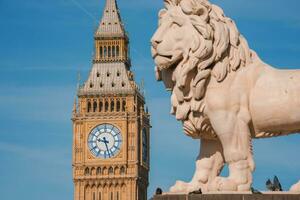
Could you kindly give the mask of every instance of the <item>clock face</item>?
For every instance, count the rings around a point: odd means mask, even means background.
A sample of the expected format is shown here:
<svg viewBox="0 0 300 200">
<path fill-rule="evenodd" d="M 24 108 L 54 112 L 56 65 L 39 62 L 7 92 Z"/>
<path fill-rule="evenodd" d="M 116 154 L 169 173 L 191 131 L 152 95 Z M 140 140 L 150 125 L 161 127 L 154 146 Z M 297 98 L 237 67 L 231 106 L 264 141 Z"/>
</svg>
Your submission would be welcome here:
<svg viewBox="0 0 300 200">
<path fill-rule="evenodd" d="M 110 124 L 101 124 L 94 128 L 91 132 L 88 137 L 88 145 L 89 149 L 94 156 L 99 158 L 106 159 L 112 158 L 118 154 L 121 148 L 122 140 L 122 138 L 120 130 L 116 127 Z"/>
<path fill-rule="evenodd" d="M 144 163 L 148 163 L 148 141 L 146 129 L 144 128 L 142 132 L 142 158 Z"/>
</svg>

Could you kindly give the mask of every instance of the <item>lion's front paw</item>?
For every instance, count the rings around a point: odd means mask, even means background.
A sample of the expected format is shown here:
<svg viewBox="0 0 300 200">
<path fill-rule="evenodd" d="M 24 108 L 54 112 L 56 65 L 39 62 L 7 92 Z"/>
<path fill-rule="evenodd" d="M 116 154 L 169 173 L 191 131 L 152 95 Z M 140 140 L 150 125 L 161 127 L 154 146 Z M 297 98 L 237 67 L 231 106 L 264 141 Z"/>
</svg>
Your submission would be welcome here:
<svg viewBox="0 0 300 200">
<path fill-rule="evenodd" d="M 176 181 L 175 185 L 170 188 L 170 192 L 173 193 L 189 193 L 200 189 L 196 184 L 183 182 L 184 181 Z"/>
<path fill-rule="evenodd" d="M 209 186 L 209 191 L 237 191 L 238 189 L 238 185 L 233 179 L 221 177 L 216 177 L 211 183 Z"/>
</svg>

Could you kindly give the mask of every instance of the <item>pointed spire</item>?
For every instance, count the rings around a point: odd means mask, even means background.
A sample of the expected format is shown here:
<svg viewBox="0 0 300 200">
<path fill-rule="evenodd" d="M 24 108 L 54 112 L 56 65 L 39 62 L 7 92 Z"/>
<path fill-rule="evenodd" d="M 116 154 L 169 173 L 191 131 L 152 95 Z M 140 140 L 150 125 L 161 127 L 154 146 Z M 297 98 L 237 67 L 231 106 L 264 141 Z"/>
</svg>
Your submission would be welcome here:
<svg viewBox="0 0 300 200">
<path fill-rule="evenodd" d="M 77 90 L 79 90 L 80 86 L 81 79 L 81 75 L 80 71 L 78 71 L 77 78 Z"/>
<path fill-rule="evenodd" d="M 100 22 L 100 24 L 95 34 L 96 37 L 126 37 L 126 33 L 121 19 L 120 14 L 116 0 L 106 0 L 106 3 L 105 8 L 103 12 L 102 18 Z"/>
</svg>

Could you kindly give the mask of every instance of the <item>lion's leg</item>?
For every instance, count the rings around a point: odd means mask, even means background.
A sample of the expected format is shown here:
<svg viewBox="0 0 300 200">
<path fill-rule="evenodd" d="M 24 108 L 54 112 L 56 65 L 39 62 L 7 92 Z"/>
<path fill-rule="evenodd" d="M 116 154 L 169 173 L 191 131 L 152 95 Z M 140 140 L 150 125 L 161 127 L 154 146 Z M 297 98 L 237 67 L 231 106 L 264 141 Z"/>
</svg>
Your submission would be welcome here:
<svg viewBox="0 0 300 200">
<path fill-rule="evenodd" d="M 188 183 L 180 181 L 177 181 L 175 185 L 171 187 L 170 191 L 176 193 L 187 193 L 201 189 L 203 191 L 208 191 L 208 184 L 216 178 L 219 174 L 224 165 L 224 161 L 222 151 L 222 146 L 219 140 L 213 140 L 201 139 L 200 151 L 196 161 L 196 168 L 195 173 L 192 180 Z"/>
<path fill-rule="evenodd" d="M 217 177 L 212 183 L 209 188 L 209 190 L 226 191 L 249 191 L 252 183 L 252 173 L 254 170 L 254 163 L 251 150 L 251 137 L 249 129 L 247 120 L 242 115 L 238 116 L 232 115 L 229 113 L 218 113 L 216 119 L 213 123 L 218 136 L 222 144 L 224 153 L 225 160 L 228 165 L 229 169 L 229 177 L 225 178 L 221 177 Z"/>
</svg>

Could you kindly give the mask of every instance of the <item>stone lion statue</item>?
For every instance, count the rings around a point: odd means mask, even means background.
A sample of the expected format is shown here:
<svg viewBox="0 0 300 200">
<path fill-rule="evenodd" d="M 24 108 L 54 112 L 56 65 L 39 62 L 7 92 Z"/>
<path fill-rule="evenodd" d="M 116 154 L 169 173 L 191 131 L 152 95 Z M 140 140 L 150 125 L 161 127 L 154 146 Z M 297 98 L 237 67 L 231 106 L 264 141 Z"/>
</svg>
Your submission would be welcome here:
<svg viewBox="0 0 300 200">
<path fill-rule="evenodd" d="M 239 32 L 233 20 L 225 16 L 222 9 L 206 0 L 165 0 L 165 8 L 159 12 L 159 26 L 151 41 L 152 45 L 152 55 L 156 64 L 156 78 L 163 81 L 167 90 L 171 91 L 171 113 L 176 116 L 176 119 L 182 121 L 185 134 L 195 139 L 201 139 L 200 152 L 196 162 L 196 169 L 193 179 L 188 183 L 178 181 L 169 191 L 180 193 L 186 193 L 200 189 L 204 191 L 249 191 L 252 184 L 252 174 L 255 168 L 252 149 L 252 138 L 265 138 L 292 134 L 300 131 L 300 70 L 278 70 L 261 61 L 255 52 L 249 48 L 246 40 Z M 225 163 L 229 165 L 229 177 L 220 177 L 219 175 Z"/>
</svg>

